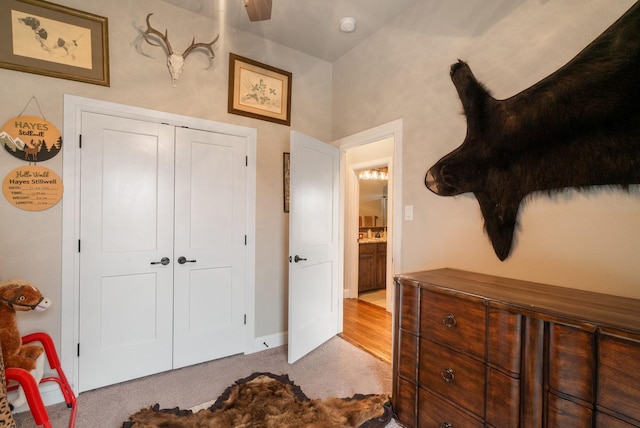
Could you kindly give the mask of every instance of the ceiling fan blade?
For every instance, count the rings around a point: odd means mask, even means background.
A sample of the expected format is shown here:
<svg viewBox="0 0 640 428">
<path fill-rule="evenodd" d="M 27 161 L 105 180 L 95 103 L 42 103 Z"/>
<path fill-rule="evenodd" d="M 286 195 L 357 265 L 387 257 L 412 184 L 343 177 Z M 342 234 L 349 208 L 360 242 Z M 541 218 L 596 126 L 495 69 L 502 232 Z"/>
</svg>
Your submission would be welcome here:
<svg viewBox="0 0 640 428">
<path fill-rule="evenodd" d="M 247 11 L 250 21 L 259 21 L 268 20 L 271 18 L 272 0 L 244 0 L 245 7 Z"/>
</svg>

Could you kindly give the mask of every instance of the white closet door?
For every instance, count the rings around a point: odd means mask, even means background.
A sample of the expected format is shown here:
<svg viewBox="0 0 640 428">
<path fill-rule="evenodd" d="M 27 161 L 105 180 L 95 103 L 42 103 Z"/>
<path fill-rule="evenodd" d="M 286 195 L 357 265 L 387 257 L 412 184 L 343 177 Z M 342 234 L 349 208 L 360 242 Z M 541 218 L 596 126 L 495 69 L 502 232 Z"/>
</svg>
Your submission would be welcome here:
<svg viewBox="0 0 640 428">
<path fill-rule="evenodd" d="M 247 220 L 246 191 L 246 146 L 240 137 L 182 128 L 176 128 L 175 166 L 175 192 L 174 311 L 174 368 L 181 367 L 229 355 L 244 352 L 244 306 L 247 260 L 245 239 Z"/>
<path fill-rule="evenodd" d="M 164 257 L 171 259 L 173 255 L 174 140 L 173 127 L 142 121 L 84 112 L 82 117 L 81 180 L 80 302 L 79 338 L 80 342 L 79 375 L 79 390 L 84 391 L 170 369 L 172 365 L 173 259 L 167 265 L 159 263 Z"/>
</svg>

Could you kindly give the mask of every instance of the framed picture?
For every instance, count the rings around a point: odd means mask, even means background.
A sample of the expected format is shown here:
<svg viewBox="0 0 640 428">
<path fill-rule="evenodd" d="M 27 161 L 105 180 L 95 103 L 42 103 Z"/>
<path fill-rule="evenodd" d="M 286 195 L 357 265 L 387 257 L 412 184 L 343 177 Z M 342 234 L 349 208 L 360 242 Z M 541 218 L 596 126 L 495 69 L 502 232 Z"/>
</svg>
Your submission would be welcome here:
<svg viewBox="0 0 640 428">
<path fill-rule="evenodd" d="M 287 213 L 289 212 L 290 200 L 290 153 L 285 152 L 283 156 L 283 180 L 284 212 Z"/>
<path fill-rule="evenodd" d="M 269 121 L 290 126 L 292 73 L 230 53 L 229 68 L 229 79 L 228 112 L 231 113 Z"/>
<path fill-rule="evenodd" d="M 108 22 L 106 18 L 40 0 L 1 0 L 0 5 L 0 67 L 25 72 L 95 84 L 109 86 L 108 27 Z"/>
</svg>

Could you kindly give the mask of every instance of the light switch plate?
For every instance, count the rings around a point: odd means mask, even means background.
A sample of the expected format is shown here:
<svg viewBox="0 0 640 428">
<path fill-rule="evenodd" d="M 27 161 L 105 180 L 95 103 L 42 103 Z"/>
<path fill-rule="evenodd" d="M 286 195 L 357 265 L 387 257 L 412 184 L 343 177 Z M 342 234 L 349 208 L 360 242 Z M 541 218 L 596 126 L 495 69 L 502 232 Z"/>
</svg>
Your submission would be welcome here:
<svg viewBox="0 0 640 428">
<path fill-rule="evenodd" d="M 411 205 L 406 205 L 405 208 L 405 213 L 404 217 L 406 221 L 412 221 L 413 219 L 413 206 Z"/>
</svg>

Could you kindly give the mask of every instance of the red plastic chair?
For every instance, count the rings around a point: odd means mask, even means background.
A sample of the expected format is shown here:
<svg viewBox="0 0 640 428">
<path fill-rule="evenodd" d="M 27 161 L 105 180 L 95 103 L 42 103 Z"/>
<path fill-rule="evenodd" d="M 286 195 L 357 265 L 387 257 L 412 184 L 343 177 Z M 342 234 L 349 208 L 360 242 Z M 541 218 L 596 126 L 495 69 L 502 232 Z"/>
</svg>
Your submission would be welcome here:
<svg viewBox="0 0 640 428">
<path fill-rule="evenodd" d="M 50 382 L 56 382 L 60 388 L 68 408 L 71 408 L 71 412 L 69 428 L 74 428 L 77 410 L 77 404 L 75 395 L 67 380 L 61 367 L 60 361 L 51 337 L 45 333 L 39 332 L 24 336 L 22 339 L 23 343 L 40 342 L 43 346 L 49 365 L 52 369 L 57 371 L 58 377 L 53 376 L 49 377 L 43 377 L 39 383 Z M 51 424 L 38 387 L 34 378 L 28 371 L 20 368 L 5 368 L 5 373 L 8 391 L 18 389 L 18 385 L 14 384 L 8 385 L 12 380 L 18 383 L 23 388 L 28 405 L 36 424 L 48 428 L 52 428 Z"/>
</svg>

